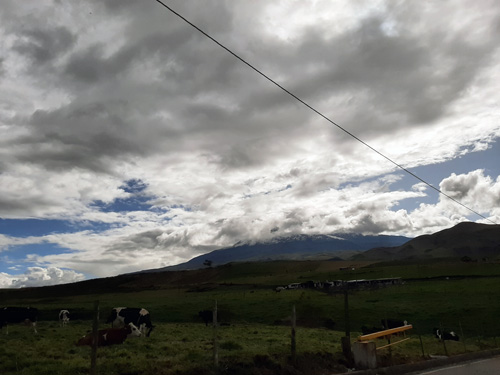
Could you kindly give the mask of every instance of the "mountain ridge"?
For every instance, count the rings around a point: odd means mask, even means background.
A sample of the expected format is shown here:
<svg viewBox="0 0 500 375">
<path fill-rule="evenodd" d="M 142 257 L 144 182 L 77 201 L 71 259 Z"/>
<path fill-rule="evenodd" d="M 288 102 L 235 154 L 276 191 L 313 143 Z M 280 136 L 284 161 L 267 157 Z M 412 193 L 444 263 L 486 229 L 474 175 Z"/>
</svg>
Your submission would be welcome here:
<svg viewBox="0 0 500 375">
<path fill-rule="evenodd" d="M 383 260 L 385 261 L 411 259 L 425 259 L 459 257 L 468 257 L 472 259 L 483 258 L 496 257 L 500 256 L 500 225 L 496 224 L 483 224 L 471 222 L 462 222 L 452 227 L 432 234 L 419 236 L 399 246 L 393 247 L 384 247 L 374 248 L 352 257 L 352 259 L 359 260 Z"/>
<path fill-rule="evenodd" d="M 205 262 L 209 261 L 211 266 L 218 266 L 233 262 L 252 261 L 285 260 L 332 259 L 346 259 L 357 253 L 365 251 L 375 247 L 397 245 L 407 242 L 410 238 L 402 236 L 394 236 L 384 235 L 374 236 L 349 233 L 337 233 L 335 234 L 311 235 L 302 234 L 285 237 L 277 237 L 265 242 L 249 243 L 237 243 L 231 247 L 219 249 L 197 256 L 186 262 L 176 265 L 155 269 L 139 271 L 139 273 L 156 272 L 198 269 L 206 266 Z"/>
</svg>

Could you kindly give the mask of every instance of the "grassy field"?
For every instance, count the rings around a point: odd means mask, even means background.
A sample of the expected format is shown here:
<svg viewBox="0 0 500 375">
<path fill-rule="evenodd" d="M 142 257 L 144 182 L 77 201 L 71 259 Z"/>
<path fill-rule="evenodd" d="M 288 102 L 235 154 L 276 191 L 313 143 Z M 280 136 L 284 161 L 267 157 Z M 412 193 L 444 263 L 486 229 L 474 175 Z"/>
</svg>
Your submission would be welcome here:
<svg viewBox="0 0 500 375">
<path fill-rule="evenodd" d="M 496 347 L 500 329 L 497 317 L 500 310 L 500 263 L 462 263 L 443 260 L 439 262 L 412 264 L 356 264 L 354 271 L 339 271 L 339 262 L 273 262 L 257 264 L 237 264 L 198 271 L 151 275 L 145 278 L 133 277 L 95 281 L 92 288 L 77 283 L 64 287 L 73 289 L 72 293 L 62 287 L 0 292 L 2 305 L 32 306 L 40 309 L 39 334 L 34 336 L 25 326 L 10 326 L 8 335 L 0 334 L 0 374 L 89 374 L 90 348 L 75 347 L 75 342 L 90 329 L 94 301 L 100 300 L 100 326 L 105 327 L 104 321 L 113 306 L 140 306 L 148 309 L 156 327 L 150 338 L 128 340 L 121 346 L 98 349 L 99 374 L 213 374 L 213 328 L 206 326 L 197 315 L 200 310 L 212 309 L 217 300 L 219 321 L 230 324 L 217 329 L 220 362 L 219 373 L 255 374 L 316 373 L 320 373 L 327 369 L 332 373 L 345 369 L 339 342 L 346 327 L 343 295 L 305 289 L 274 292 L 274 286 L 310 280 L 367 279 L 386 277 L 402 277 L 407 280 L 403 285 L 363 291 L 352 291 L 349 295 L 349 318 L 352 341 L 356 340 L 362 325 L 379 326 L 385 317 L 406 320 L 415 327 L 409 332 L 410 341 L 391 347 L 392 353 L 385 349 L 380 351 L 379 358 L 382 364 L 401 363 L 421 360 L 423 356 L 445 355 L 445 348 L 432 334 L 432 329 L 439 326 L 454 331 L 461 336 L 461 342 L 446 342 L 446 350 L 450 355 Z M 293 366 L 290 362 L 290 318 L 294 305 L 297 313 L 297 358 Z M 64 307 L 73 312 L 69 327 L 58 327 L 57 312 Z M 106 284 L 114 284 L 117 292 L 107 291 Z M 386 340 L 379 340 L 378 346 L 386 344 Z"/>
</svg>

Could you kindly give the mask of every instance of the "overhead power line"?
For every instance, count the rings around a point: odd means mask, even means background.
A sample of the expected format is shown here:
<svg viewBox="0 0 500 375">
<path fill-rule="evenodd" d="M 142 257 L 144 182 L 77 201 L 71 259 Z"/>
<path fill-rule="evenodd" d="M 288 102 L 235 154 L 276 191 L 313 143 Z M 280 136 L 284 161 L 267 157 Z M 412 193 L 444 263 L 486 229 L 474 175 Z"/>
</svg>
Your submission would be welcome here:
<svg viewBox="0 0 500 375">
<path fill-rule="evenodd" d="M 447 198 L 459 205 L 493 224 L 498 224 L 480 213 L 469 207 L 437 188 L 384 154 L 373 147 L 317 110 L 299 97 L 275 81 L 267 75 L 214 38 L 206 32 L 160 0 L 154 0 L 158 3 L 212 41 L 230 54 L 286 93 L 336 127 L 376 153 L 397 167 Z"/>
</svg>

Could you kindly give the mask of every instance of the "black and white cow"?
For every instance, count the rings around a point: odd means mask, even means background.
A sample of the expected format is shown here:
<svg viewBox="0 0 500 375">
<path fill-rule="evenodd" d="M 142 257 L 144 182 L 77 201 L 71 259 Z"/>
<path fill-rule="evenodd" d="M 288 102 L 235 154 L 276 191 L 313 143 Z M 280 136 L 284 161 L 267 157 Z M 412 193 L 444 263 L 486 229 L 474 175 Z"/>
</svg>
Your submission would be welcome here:
<svg viewBox="0 0 500 375">
<path fill-rule="evenodd" d="M 438 328 L 434 328 L 433 330 L 435 337 L 440 339 L 441 340 L 446 340 L 459 341 L 459 336 L 453 331 L 448 332 L 446 331 L 442 331 Z"/>
<path fill-rule="evenodd" d="M 59 313 L 59 322 L 61 327 L 62 327 L 66 326 L 70 319 L 69 318 L 69 317 L 70 314 L 68 310 L 61 310 Z"/>
<path fill-rule="evenodd" d="M 0 329 L 6 326 L 7 329 L 6 332 L 8 335 L 8 324 L 20 323 L 24 323 L 31 324 L 35 334 L 37 333 L 36 326 L 38 314 L 38 309 L 29 307 L 28 308 L 22 307 L 4 307 L 0 309 Z"/>
<path fill-rule="evenodd" d="M 130 323 L 132 323 L 138 327 L 141 333 L 147 337 L 149 337 L 152 330 L 153 330 L 154 326 L 152 325 L 149 312 L 143 308 L 116 307 L 112 309 L 111 313 L 106 322 L 107 323 L 111 323 L 113 327 L 122 327 Z"/>
</svg>

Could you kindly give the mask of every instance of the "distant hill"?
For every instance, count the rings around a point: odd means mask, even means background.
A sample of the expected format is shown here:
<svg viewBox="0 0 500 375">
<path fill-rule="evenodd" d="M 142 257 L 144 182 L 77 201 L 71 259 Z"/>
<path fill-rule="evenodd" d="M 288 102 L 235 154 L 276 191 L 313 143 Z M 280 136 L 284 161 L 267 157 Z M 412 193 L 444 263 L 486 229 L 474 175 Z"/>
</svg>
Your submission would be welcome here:
<svg viewBox="0 0 500 375">
<path fill-rule="evenodd" d="M 375 248 L 354 256 L 350 259 L 363 260 L 381 260 L 385 261 L 398 260 L 424 259 L 445 258 L 454 257 L 452 258 L 470 257 L 471 259 L 494 258 L 500 257 L 500 225 L 481 224 L 470 222 L 462 222 L 451 228 L 429 235 L 423 235 L 415 238 L 402 245 L 394 247 L 383 247 Z"/>
<path fill-rule="evenodd" d="M 280 237 L 271 241 L 252 244 L 238 244 L 232 247 L 216 250 L 196 257 L 182 264 L 157 269 L 147 270 L 141 272 L 154 272 L 197 269 L 205 267 L 205 261 L 210 261 L 212 266 L 218 266 L 232 262 L 282 260 L 294 260 L 323 259 L 340 260 L 349 258 L 354 255 L 375 247 L 381 247 L 398 246 L 410 240 L 410 238 L 402 236 L 367 236 L 356 234 L 337 234 L 333 235 L 298 235 L 287 237 Z"/>
</svg>

